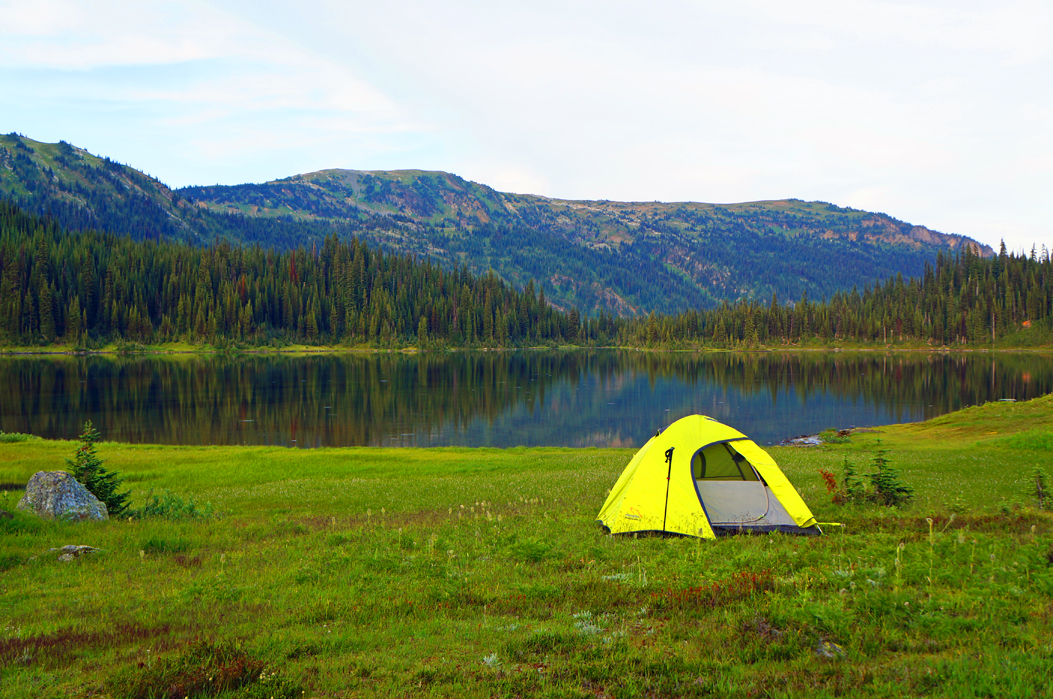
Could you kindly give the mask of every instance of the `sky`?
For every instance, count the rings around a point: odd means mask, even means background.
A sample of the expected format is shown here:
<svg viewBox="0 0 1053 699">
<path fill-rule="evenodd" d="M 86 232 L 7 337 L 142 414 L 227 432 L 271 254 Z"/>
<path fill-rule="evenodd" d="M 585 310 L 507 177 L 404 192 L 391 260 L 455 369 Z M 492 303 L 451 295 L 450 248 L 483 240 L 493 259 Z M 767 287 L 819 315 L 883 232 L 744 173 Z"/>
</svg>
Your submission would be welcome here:
<svg viewBox="0 0 1053 699">
<path fill-rule="evenodd" d="M 1049 1 L 719 0 L 584 1 L 418 0 L 214 0 L 0 0 L 0 130 L 47 142 L 65 141 L 144 171 L 171 186 L 260 182 L 328 168 L 445 170 L 501 190 L 570 199 L 730 202 L 799 198 L 882 212 L 911 223 L 1020 251 L 1053 246 L 1053 227 L 1046 205 L 1053 188 L 1053 6 Z"/>
</svg>

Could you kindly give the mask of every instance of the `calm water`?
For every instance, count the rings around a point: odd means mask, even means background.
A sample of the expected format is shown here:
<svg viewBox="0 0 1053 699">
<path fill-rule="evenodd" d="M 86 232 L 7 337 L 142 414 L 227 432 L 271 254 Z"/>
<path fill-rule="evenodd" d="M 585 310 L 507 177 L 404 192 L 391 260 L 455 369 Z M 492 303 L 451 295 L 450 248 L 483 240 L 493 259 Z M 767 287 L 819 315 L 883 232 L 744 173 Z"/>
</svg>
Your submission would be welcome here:
<svg viewBox="0 0 1053 699">
<path fill-rule="evenodd" d="M 901 353 L 705 354 L 604 351 L 534 351 L 509 353 L 392 354 L 216 357 L 0 357 L 0 429 L 52 438 L 74 438 L 90 418 L 106 440 L 175 444 L 262 444 L 306 447 L 366 445 L 383 446 L 640 446 L 659 427 L 690 413 L 703 413 L 730 424 L 764 445 L 831 427 L 867 426 L 920 420 L 988 400 L 1032 398 L 1053 391 L 1053 360 L 1036 354 L 905 354 Z"/>
</svg>

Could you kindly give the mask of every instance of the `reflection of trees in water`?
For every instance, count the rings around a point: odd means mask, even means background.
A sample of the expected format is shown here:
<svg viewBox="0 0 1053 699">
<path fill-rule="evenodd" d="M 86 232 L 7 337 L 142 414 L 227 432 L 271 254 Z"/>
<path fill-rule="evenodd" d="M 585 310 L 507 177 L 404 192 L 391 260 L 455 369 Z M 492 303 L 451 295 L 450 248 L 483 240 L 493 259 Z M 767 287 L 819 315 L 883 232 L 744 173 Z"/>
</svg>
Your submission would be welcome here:
<svg viewBox="0 0 1053 699">
<path fill-rule="evenodd" d="M 546 389 L 552 383 L 581 376 L 578 358 L 562 353 L 466 353 L 410 355 L 387 353 L 362 355 L 201 357 L 183 358 L 62 357 L 58 359 L 20 358 L 0 361 L 0 381 L 13 388 L 0 398 L 3 430 L 28 431 L 50 437 L 74 437 L 84 419 L 91 417 L 105 438 L 139 442 L 214 444 L 242 443 L 250 432 L 254 444 L 262 432 L 268 443 L 331 444 L 381 444 L 394 434 L 459 428 L 481 418 L 493 421 L 516 403 L 537 411 L 545 402 Z"/>
<path fill-rule="evenodd" d="M 533 418 L 521 443 L 594 444 L 598 434 L 616 441 L 626 439 L 634 416 L 655 406 L 634 404 L 644 377 L 652 395 L 686 384 L 689 394 L 704 390 L 738 394 L 743 401 L 773 405 L 793 393 L 801 403 L 822 398 L 880 404 L 895 414 L 922 404 L 926 417 L 997 398 L 1027 399 L 1053 390 L 1053 364 L 1042 356 L 1022 354 L 751 353 L 702 354 L 619 351 L 482 353 L 326 355 L 302 357 L 263 355 L 228 357 L 113 357 L 9 358 L 0 360 L 0 384 L 8 388 L 0 396 L 0 430 L 32 432 L 47 437 L 74 438 L 85 419 L 91 418 L 107 440 L 188 444 L 295 443 L 302 446 L 430 444 L 482 422 L 490 425 L 513 412 Z M 617 413 L 607 406 L 620 396 L 624 404 Z"/>
<path fill-rule="evenodd" d="M 836 398 L 878 402 L 893 408 L 924 402 L 933 406 L 926 416 L 941 414 L 959 407 L 1002 398 L 1029 399 L 1053 391 L 1053 363 L 1039 355 L 1000 353 L 995 354 L 873 353 L 810 352 L 806 353 L 716 353 L 712 354 L 636 353 L 639 357 L 630 363 L 634 371 L 645 370 L 652 386 L 657 378 L 674 377 L 689 384 L 710 383 L 726 390 L 733 389 L 747 396 L 768 391 L 773 403 L 786 391 L 796 392 L 802 403 L 821 394 Z"/>
</svg>

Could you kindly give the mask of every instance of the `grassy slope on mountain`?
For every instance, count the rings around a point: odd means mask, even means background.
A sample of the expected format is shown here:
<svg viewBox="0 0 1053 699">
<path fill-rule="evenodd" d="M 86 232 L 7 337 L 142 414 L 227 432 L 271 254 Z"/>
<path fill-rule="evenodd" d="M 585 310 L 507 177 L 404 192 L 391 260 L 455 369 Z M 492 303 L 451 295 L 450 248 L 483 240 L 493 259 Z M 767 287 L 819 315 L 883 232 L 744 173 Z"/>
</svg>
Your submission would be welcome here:
<svg viewBox="0 0 1053 699">
<path fill-rule="evenodd" d="M 29 212 L 51 215 L 64 226 L 73 229 L 102 228 L 141 239 L 162 237 L 190 241 L 200 241 L 209 227 L 199 209 L 176 195 L 164 184 L 138 171 L 105 158 L 100 158 L 67 143 L 46 144 L 10 134 L 0 136 L 0 191 Z"/>
<path fill-rule="evenodd" d="M 919 275 L 937 249 L 953 250 L 971 241 L 965 237 L 944 235 L 879 214 L 793 200 L 725 205 L 682 203 L 584 202 L 502 193 L 447 173 L 417 171 L 371 172 L 326 170 L 255 186 L 188 188 L 182 193 L 212 210 L 241 212 L 264 217 L 286 213 L 353 220 L 365 213 L 390 214 L 395 220 L 419 224 L 411 236 L 445 255 L 484 268 L 488 265 L 513 282 L 524 276 L 541 279 L 552 297 L 589 308 L 604 308 L 622 314 L 710 305 L 722 298 L 768 298 L 773 291 L 785 298 L 799 298 L 806 290 L 815 298 L 877 281 L 892 274 Z M 559 250 L 559 256 L 523 254 L 531 249 Z M 611 270 L 603 254 L 610 254 L 624 280 Z M 582 259 L 580 266 L 561 260 Z"/>
</svg>

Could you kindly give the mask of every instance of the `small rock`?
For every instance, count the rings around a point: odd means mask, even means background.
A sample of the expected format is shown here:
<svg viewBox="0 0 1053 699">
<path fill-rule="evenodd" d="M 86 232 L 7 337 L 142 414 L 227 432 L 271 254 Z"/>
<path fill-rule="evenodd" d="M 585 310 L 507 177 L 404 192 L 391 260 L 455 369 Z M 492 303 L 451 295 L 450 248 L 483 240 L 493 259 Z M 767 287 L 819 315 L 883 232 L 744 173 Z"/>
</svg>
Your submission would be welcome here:
<svg viewBox="0 0 1053 699">
<path fill-rule="evenodd" d="M 25 494 L 17 505 L 17 509 L 29 511 L 43 518 L 71 521 L 96 520 L 104 520 L 109 517 L 105 504 L 100 501 L 70 474 L 62 471 L 53 472 L 41 471 L 33 475 L 27 484 Z"/>
<path fill-rule="evenodd" d="M 815 650 L 816 656 L 829 659 L 838 659 L 844 657 L 846 653 L 840 645 L 827 641 L 820 641 Z"/>
<path fill-rule="evenodd" d="M 787 446 L 805 446 L 803 447 L 815 446 L 823 443 L 819 436 L 815 435 L 810 436 L 806 435 L 804 435 L 797 437 L 784 440 L 780 445 Z"/>
<path fill-rule="evenodd" d="M 61 554 L 58 560 L 71 560 L 84 554 L 96 552 L 100 550 L 94 547 L 86 545 L 67 545 L 60 548 L 53 548 L 48 550 L 48 553 L 57 553 Z M 64 559 L 63 556 L 69 556 L 69 559 Z"/>
<path fill-rule="evenodd" d="M 0 510 L 0 519 L 13 519 L 13 515 L 11 512 L 4 510 Z"/>
</svg>

